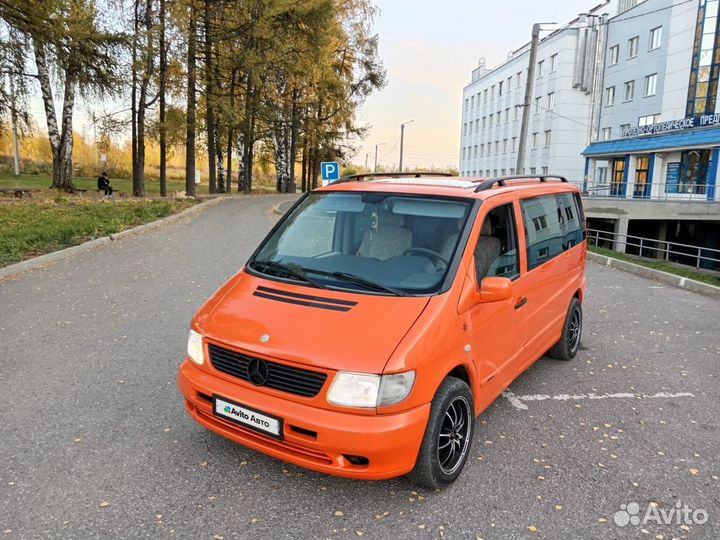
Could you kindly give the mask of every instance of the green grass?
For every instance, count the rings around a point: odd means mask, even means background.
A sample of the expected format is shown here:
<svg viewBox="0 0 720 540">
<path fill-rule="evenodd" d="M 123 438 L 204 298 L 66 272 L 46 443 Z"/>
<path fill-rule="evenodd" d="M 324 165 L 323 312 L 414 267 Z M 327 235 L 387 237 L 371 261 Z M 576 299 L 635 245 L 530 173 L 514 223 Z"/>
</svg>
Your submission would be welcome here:
<svg viewBox="0 0 720 540">
<path fill-rule="evenodd" d="M 41 174 L 37 175 L 21 174 L 18 178 L 10 174 L 0 174 L 0 188 L 22 188 L 45 189 L 49 188 L 51 184 L 51 178 L 47 175 Z M 130 179 L 111 178 L 111 185 L 116 192 L 130 196 L 132 193 L 132 183 Z M 76 188 L 95 192 L 97 186 L 97 177 L 74 177 L 73 182 Z M 159 196 L 160 192 L 160 188 L 159 181 L 147 179 L 145 183 L 146 196 Z M 185 185 L 184 181 L 174 180 L 168 180 L 167 185 L 168 195 L 172 196 L 174 192 L 185 191 Z M 207 186 L 200 185 L 198 189 L 198 194 L 207 193 Z"/>
<path fill-rule="evenodd" d="M 93 201 L 74 198 L 59 197 L 54 200 L 50 200 L 42 202 L 22 201 L 0 204 L 0 267 L 35 256 L 78 244 L 91 239 L 110 234 L 164 217 L 193 205 L 196 201 L 188 200 L 149 201 L 145 200 L 125 201 Z"/>
<path fill-rule="evenodd" d="M 715 276 L 688 268 L 688 269 L 683 268 L 660 261 L 656 262 L 650 261 L 605 248 L 590 245 L 589 250 L 594 253 L 629 262 L 653 269 L 658 270 L 701 282 L 720 287 L 720 278 Z"/>
</svg>

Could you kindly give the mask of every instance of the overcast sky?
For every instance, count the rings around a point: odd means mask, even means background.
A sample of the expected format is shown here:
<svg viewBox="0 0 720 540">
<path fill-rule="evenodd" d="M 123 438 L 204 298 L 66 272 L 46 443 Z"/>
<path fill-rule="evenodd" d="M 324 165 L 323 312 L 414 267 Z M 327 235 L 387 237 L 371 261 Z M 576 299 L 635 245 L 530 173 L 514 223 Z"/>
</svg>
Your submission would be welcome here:
<svg viewBox="0 0 720 540">
<path fill-rule="evenodd" d="M 380 37 L 380 52 L 386 68 L 389 82 L 385 88 L 368 99 L 357 115 L 359 124 L 369 124 L 371 128 L 354 162 L 362 166 L 368 153 L 368 166 L 373 167 L 375 144 L 386 143 L 379 148 L 379 162 L 386 166 L 398 165 L 400 124 L 411 119 L 415 122 L 406 127 L 404 166 L 457 166 L 459 156 L 462 89 L 468 82 L 479 57 L 485 57 L 490 68 L 505 60 L 509 51 L 519 47 L 529 40 L 532 24 L 536 22 L 558 22 L 564 24 L 602 2 L 571 0 L 543 2 L 535 0 L 510 0 L 503 2 L 460 0 L 374 0 L 380 11 L 375 27 Z"/>
</svg>

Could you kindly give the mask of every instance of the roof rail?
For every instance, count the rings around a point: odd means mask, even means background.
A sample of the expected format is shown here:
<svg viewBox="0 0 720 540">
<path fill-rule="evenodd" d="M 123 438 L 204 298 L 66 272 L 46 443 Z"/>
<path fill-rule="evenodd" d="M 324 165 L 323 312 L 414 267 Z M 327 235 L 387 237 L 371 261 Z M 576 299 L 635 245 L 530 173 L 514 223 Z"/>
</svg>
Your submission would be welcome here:
<svg viewBox="0 0 720 540">
<path fill-rule="evenodd" d="M 358 181 L 363 181 L 369 178 L 401 178 L 405 177 L 408 178 L 435 177 L 439 176 L 446 177 L 454 177 L 455 175 L 448 173 L 436 172 L 438 173 L 424 172 L 391 172 L 387 173 L 360 173 L 343 177 L 331 184 Z"/>
<path fill-rule="evenodd" d="M 544 174 L 542 175 L 516 175 L 492 178 L 484 180 L 475 188 L 475 192 L 483 191 L 491 188 L 496 184 L 500 186 L 505 186 L 507 180 L 528 179 L 539 179 L 540 182 L 545 182 L 549 179 L 556 179 L 566 183 L 568 182 L 567 178 L 559 175 L 550 175 Z"/>
</svg>

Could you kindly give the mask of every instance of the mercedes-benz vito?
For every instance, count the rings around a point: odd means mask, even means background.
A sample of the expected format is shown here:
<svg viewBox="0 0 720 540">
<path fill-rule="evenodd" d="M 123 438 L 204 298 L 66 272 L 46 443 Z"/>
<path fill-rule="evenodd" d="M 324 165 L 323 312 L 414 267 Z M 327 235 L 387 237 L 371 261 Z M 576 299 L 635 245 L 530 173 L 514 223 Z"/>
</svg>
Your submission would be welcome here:
<svg viewBox="0 0 720 540">
<path fill-rule="evenodd" d="M 578 188 L 559 176 L 464 179 L 423 175 L 373 175 L 346 179 L 305 194 L 280 220 L 241 269 L 198 312 L 191 324 L 187 357 L 179 369 L 179 383 L 188 413 L 200 424 L 222 436 L 285 461 L 326 473 L 353 478 L 382 479 L 408 474 L 415 483 L 438 488 L 455 481 L 467 461 L 474 432 L 474 421 L 520 374 L 545 353 L 565 361 L 575 357 L 581 339 L 586 257 L 584 218 Z"/>
</svg>

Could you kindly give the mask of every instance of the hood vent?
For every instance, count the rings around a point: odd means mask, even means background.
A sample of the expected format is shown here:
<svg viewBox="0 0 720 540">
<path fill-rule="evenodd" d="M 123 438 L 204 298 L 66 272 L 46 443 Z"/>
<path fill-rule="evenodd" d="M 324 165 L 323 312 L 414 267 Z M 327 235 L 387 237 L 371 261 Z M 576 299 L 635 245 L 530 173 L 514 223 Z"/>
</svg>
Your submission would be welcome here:
<svg viewBox="0 0 720 540">
<path fill-rule="evenodd" d="M 252 295 L 276 301 L 309 307 L 344 312 L 348 311 L 357 304 L 357 302 L 316 296 L 290 292 L 263 286 L 259 286 Z"/>
</svg>

